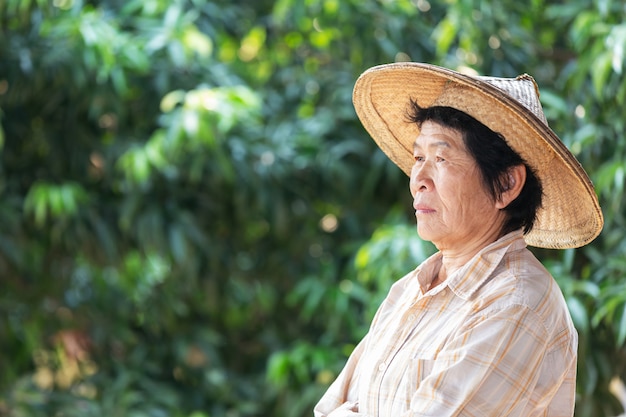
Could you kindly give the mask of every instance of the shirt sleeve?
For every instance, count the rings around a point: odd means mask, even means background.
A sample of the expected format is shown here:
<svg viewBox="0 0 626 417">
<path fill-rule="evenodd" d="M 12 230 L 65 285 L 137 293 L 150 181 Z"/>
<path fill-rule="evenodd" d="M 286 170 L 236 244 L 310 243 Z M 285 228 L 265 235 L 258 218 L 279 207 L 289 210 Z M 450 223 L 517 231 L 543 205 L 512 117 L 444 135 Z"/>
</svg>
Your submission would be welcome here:
<svg viewBox="0 0 626 417">
<path fill-rule="evenodd" d="M 521 417 L 537 383 L 538 374 L 549 344 L 547 331 L 534 312 L 524 305 L 512 305 L 497 311 L 493 311 L 487 316 L 475 317 L 449 341 L 430 363 L 432 369 L 426 378 L 419 383 L 411 399 L 410 410 L 404 417 L 486 416 L 498 416 Z"/>
<path fill-rule="evenodd" d="M 396 303 L 396 299 L 402 294 L 406 282 L 410 274 L 408 274 L 393 285 L 389 293 L 378 309 L 374 317 L 370 326 L 370 332 L 359 343 L 351 354 L 343 369 L 335 381 L 331 385 L 316 405 L 314 409 L 314 417 L 367 417 L 367 415 L 359 412 L 358 408 L 359 400 L 359 364 L 362 359 L 365 360 L 363 356 L 370 336 L 380 321 L 385 321 L 384 317 L 391 313 Z"/>
<path fill-rule="evenodd" d="M 350 417 L 365 416 L 356 412 L 358 409 L 358 364 L 361 358 L 367 339 L 367 335 L 357 346 L 350 356 L 346 364 L 337 378 L 331 385 L 315 407 L 314 412 L 314 417 Z"/>
<path fill-rule="evenodd" d="M 364 414 L 359 412 L 358 411 L 358 403 L 346 402 L 333 410 L 328 414 L 322 415 L 325 417 L 369 417 Z"/>
</svg>

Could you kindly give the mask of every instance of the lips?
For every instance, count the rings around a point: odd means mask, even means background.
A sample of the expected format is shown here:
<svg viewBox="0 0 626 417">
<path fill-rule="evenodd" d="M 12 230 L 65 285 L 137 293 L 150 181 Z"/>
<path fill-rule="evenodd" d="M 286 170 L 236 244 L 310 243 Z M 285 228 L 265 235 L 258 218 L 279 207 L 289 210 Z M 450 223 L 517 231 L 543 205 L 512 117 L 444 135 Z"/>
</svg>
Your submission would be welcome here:
<svg viewBox="0 0 626 417">
<path fill-rule="evenodd" d="M 413 201 L 413 208 L 416 210 L 414 211 L 427 212 L 435 211 L 435 209 L 427 204 L 419 202 L 420 201 Z"/>
<path fill-rule="evenodd" d="M 417 213 L 421 213 L 425 214 L 435 212 L 435 209 L 431 207 L 424 204 L 419 204 L 415 203 L 413 206 L 416 212 Z"/>
</svg>

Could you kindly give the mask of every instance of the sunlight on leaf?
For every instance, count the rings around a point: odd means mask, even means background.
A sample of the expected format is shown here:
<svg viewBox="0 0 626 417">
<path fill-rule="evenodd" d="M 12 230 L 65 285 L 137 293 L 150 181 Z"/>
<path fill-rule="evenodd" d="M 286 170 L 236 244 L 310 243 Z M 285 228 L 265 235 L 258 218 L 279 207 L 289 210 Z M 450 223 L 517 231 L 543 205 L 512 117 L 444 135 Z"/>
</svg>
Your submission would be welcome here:
<svg viewBox="0 0 626 417">
<path fill-rule="evenodd" d="M 207 36 L 201 32 L 194 26 L 189 26 L 185 31 L 183 37 L 183 43 L 187 49 L 191 53 L 195 53 L 199 56 L 203 58 L 207 57 L 211 54 L 213 47 L 211 39 Z"/>
<path fill-rule="evenodd" d="M 265 43 L 266 37 L 266 33 L 264 27 L 257 26 L 250 31 L 243 39 L 240 46 L 239 51 L 239 56 L 242 61 L 248 62 L 256 58 Z"/>
</svg>

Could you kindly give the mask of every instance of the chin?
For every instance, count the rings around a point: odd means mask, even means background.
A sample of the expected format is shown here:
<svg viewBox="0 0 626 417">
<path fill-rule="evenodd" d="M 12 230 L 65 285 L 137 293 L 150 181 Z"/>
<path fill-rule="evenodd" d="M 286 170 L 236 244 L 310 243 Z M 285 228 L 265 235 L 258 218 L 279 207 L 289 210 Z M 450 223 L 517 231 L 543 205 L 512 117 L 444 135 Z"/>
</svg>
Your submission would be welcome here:
<svg viewBox="0 0 626 417">
<path fill-rule="evenodd" d="M 424 230 L 424 228 L 420 228 L 418 225 L 417 230 L 417 234 L 421 240 L 425 241 L 430 242 L 438 249 L 439 249 L 439 247 L 438 243 L 440 243 L 442 237 L 441 234 L 436 234 L 435 232 L 434 234 L 432 230 Z"/>
<path fill-rule="evenodd" d="M 421 239 L 425 241 L 431 241 L 432 243 L 432 237 L 433 239 L 432 233 L 427 232 L 429 231 L 420 230 L 419 225 L 417 228 L 417 234 L 419 237 Z"/>
</svg>

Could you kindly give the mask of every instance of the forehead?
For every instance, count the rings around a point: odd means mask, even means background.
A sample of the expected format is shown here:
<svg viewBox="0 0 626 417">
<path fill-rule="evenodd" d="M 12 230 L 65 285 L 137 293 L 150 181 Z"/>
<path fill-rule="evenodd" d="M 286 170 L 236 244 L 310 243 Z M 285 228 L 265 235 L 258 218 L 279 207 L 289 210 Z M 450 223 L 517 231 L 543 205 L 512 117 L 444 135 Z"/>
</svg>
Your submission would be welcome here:
<svg viewBox="0 0 626 417">
<path fill-rule="evenodd" d="M 457 149 L 465 151 L 465 145 L 462 133 L 458 130 L 447 127 L 431 121 L 425 121 L 422 125 L 419 135 L 416 138 L 414 142 L 414 148 L 442 148 Z"/>
</svg>

